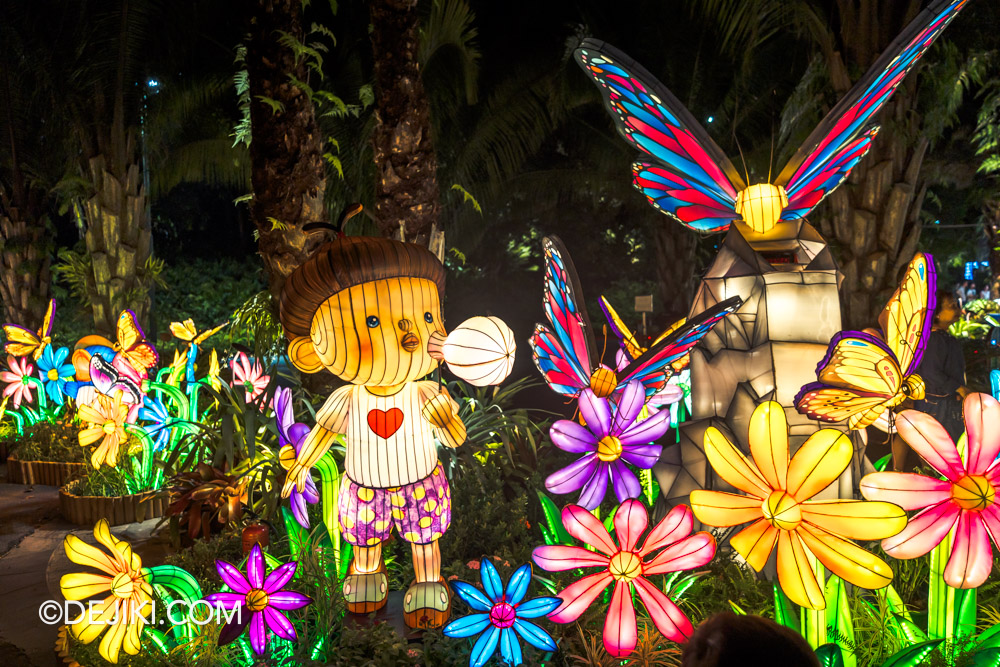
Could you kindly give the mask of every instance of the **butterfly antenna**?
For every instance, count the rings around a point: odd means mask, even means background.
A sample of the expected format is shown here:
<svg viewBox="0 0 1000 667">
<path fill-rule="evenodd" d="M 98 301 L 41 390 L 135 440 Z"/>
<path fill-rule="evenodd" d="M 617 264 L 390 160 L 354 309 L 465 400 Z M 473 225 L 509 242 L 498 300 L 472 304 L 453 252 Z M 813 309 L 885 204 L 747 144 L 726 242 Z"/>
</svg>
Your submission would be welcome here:
<svg viewBox="0 0 1000 667">
<path fill-rule="evenodd" d="M 774 156 L 775 140 L 774 114 L 772 110 L 771 127 L 771 140 L 767 182 L 771 184 L 773 161 Z"/>
<path fill-rule="evenodd" d="M 733 133 L 733 137 L 737 147 L 744 169 L 745 176 L 746 182 L 749 186 L 750 182 L 748 169 L 746 160 L 744 155 L 739 141 L 737 137 L 734 128 Z"/>
<path fill-rule="evenodd" d="M 605 356 L 608 338 L 608 328 L 606 324 L 602 326 L 603 339 L 603 343 L 602 350 L 600 358 L 600 363 L 603 363 L 604 356 Z"/>
</svg>

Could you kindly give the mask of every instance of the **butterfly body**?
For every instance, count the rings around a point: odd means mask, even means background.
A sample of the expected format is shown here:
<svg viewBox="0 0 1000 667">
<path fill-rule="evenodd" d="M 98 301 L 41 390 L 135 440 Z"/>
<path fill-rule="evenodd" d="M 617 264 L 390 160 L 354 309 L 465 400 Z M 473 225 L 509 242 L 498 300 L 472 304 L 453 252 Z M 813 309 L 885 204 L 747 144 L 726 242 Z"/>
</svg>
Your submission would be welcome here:
<svg viewBox="0 0 1000 667">
<path fill-rule="evenodd" d="M 621 136 L 652 160 L 641 159 L 632 163 L 633 185 L 658 209 L 697 231 L 708 233 L 725 230 L 733 220 L 743 219 L 753 230 L 764 234 L 779 221 L 804 218 L 817 204 L 843 182 L 870 147 L 879 129 L 872 121 L 919 58 L 968 0 L 939 0 L 919 14 L 809 136 L 773 182 L 748 186 L 727 157 L 679 100 L 649 72 L 624 53 L 601 41 L 586 38 L 573 55 L 584 71 L 597 84 Z"/>
<path fill-rule="evenodd" d="M 598 398 L 606 398 L 612 395 L 617 388 L 619 383 L 616 372 L 605 365 L 601 364 L 595 369 L 590 378 L 589 385 L 590 388 Z"/>
<path fill-rule="evenodd" d="M 936 303 L 936 276 L 932 256 L 918 253 L 907 269 L 902 283 L 893 295 L 879 318 L 881 333 L 866 331 L 843 331 L 835 335 L 829 345 L 827 353 L 817 367 L 817 382 L 803 386 L 795 399 L 796 409 L 812 418 L 832 422 L 846 420 L 850 429 L 864 428 L 876 422 L 885 411 L 897 407 L 906 399 L 921 400 L 925 394 L 925 382 L 916 372 L 923 355 Z"/>
<path fill-rule="evenodd" d="M 773 228 L 780 219 L 789 202 L 787 194 L 782 186 L 764 183 L 749 186 L 738 193 L 735 203 L 735 211 L 750 228 L 759 233 L 764 233 Z"/>
<path fill-rule="evenodd" d="M 575 397 L 585 388 L 591 388 L 598 397 L 609 397 L 620 393 L 631 380 L 640 380 L 645 388 L 647 397 L 654 394 L 665 386 L 671 374 L 670 364 L 684 356 L 715 324 L 728 314 L 736 311 L 743 302 L 739 297 L 733 297 L 698 315 L 617 371 L 601 364 L 594 350 L 593 328 L 585 311 L 580 307 L 582 294 L 576 273 L 565 247 L 557 237 L 546 237 L 543 241 L 545 256 L 545 292 L 543 307 L 552 328 L 538 324 L 530 340 L 536 365 L 551 389 L 566 396 Z"/>
</svg>

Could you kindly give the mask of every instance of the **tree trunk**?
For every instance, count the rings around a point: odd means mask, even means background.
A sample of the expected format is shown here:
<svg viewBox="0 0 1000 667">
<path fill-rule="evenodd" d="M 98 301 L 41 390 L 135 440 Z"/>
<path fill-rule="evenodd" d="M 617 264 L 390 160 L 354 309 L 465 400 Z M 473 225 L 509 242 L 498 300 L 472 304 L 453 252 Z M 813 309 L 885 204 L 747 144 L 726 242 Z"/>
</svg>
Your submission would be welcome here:
<svg viewBox="0 0 1000 667">
<path fill-rule="evenodd" d="M 120 313 L 126 309 L 133 309 L 141 326 L 147 326 L 153 277 L 149 261 L 151 256 L 151 227 L 140 165 L 137 161 L 126 165 L 123 175 L 111 173 L 103 155 L 98 155 L 89 161 L 89 173 L 93 195 L 82 204 L 87 227 L 84 239 L 92 269 L 87 277 L 87 288 L 97 332 L 107 336 L 113 336 Z M 134 133 L 130 131 L 126 143 L 130 144 Z"/>
<path fill-rule="evenodd" d="M 664 220 L 656 224 L 652 236 L 655 262 L 661 300 L 667 325 L 688 314 L 698 277 L 691 269 L 694 264 L 694 255 L 697 239 L 688 229 L 671 220 Z"/>
<path fill-rule="evenodd" d="M 47 237 L 44 218 L 29 201 L 18 207 L 11 201 L 7 193 L 0 188 L 0 265 L 0 297 L 3 301 L 5 321 L 37 330 L 41 324 L 50 294 L 50 242 Z"/>
<path fill-rule="evenodd" d="M 916 108 L 916 72 L 912 71 L 875 119 L 882 127 L 868 155 L 853 169 L 849 178 L 817 210 L 813 218 L 835 252 L 845 278 L 841 291 L 844 328 L 855 329 L 873 326 L 879 312 L 898 283 L 898 275 L 916 251 L 921 229 L 920 213 L 926 188 L 920 174 L 929 141 L 922 133 L 922 119 Z M 843 0 L 837 3 L 840 9 L 840 51 L 825 53 L 831 81 L 839 97 L 846 94 L 851 84 L 842 53 L 860 69 L 871 65 L 896 35 L 916 14 L 920 3 L 910 2 L 887 7 L 873 0 L 863 0 L 859 8 Z"/>
<path fill-rule="evenodd" d="M 989 262 L 991 295 L 995 298 L 1000 294 L 998 282 L 1000 278 L 1000 200 L 993 199 L 986 202 L 983 207 L 983 222 L 985 234 L 989 245 Z"/>
<path fill-rule="evenodd" d="M 846 183 L 832 194 L 818 215 L 821 231 L 836 249 L 841 269 L 845 277 L 841 292 L 844 311 L 843 320 L 845 328 L 858 329 L 873 325 L 889 296 L 898 284 L 900 270 L 913 258 L 921 232 L 920 212 L 926 188 L 919 174 L 928 145 L 927 139 L 922 137 L 915 144 L 892 127 L 879 133 L 870 152 L 854 170 Z M 882 117 L 884 122 L 900 121 L 917 126 L 918 121 L 909 100 L 901 97 L 890 102 Z"/>
<path fill-rule="evenodd" d="M 308 71 L 304 58 L 297 64 L 292 49 L 278 42 L 282 32 L 303 41 L 301 0 L 258 0 L 254 8 L 246 60 L 251 98 L 250 112 L 252 140 L 250 144 L 251 178 L 253 197 L 249 212 L 259 234 L 259 251 L 266 269 L 271 293 L 277 297 L 287 276 L 308 258 L 325 237 L 321 234 L 310 234 L 302 230 L 304 223 L 326 221 L 324 204 L 325 174 L 322 158 L 323 140 L 309 95 L 291 81 L 291 77 L 304 82 L 308 80 Z"/>
<path fill-rule="evenodd" d="M 375 220 L 382 234 L 429 246 L 438 253 L 435 245 L 442 242 L 438 228 L 440 206 L 436 157 L 433 146 L 428 102 L 422 83 L 417 56 L 419 42 L 416 0 L 374 0 L 371 4 L 372 39 L 375 65 L 375 107 L 374 154 L 377 172 Z"/>
</svg>

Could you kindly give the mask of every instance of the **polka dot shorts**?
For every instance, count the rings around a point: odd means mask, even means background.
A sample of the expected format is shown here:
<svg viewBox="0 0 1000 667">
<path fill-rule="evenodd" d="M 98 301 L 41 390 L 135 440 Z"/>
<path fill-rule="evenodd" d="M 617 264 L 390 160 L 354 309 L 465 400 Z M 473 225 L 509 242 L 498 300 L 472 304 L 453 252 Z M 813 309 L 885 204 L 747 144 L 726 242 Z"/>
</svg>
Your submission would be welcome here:
<svg viewBox="0 0 1000 667">
<path fill-rule="evenodd" d="M 353 546 L 362 547 L 373 546 L 387 539 L 394 527 L 406 542 L 421 544 L 431 543 L 441 537 L 450 525 L 451 515 L 450 491 L 440 461 L 431 474 L 421 480 L 401 487 L 379 488 L 369 488 L 357 484 L 345 476 L 346 483 L 341 487 L 339 497 L 339 518 L 344 538 Z"/>
</svg>

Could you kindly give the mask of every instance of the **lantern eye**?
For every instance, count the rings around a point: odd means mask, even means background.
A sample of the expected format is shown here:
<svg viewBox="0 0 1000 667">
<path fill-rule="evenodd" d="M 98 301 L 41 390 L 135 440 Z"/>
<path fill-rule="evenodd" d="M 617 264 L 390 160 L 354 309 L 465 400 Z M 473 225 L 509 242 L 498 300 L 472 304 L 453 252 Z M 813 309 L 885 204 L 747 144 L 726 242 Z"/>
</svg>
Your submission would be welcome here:
<svg viewBox="0 0 1000 667">
<path fill-rule="evenodd" d="M 425 312 L 424 317 L 425 322 L 429 324 L 433 323 L 434 319 L 432 313 L 428 312 Z"/>
<path fill-rule="evenodd" d="M 379 326 L 380 322 L 379 317 L 372 315 L 367 318 L 366 323 L 369 328 L 375 328 Z"/>
</svg>

